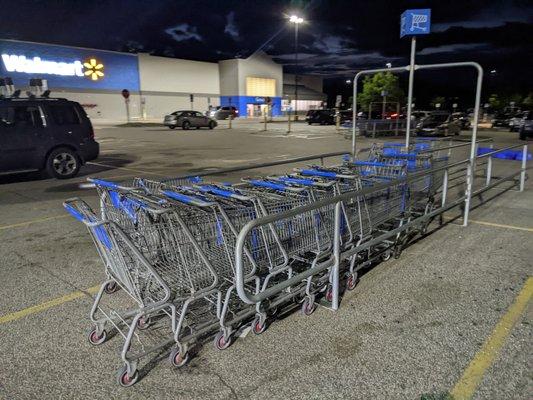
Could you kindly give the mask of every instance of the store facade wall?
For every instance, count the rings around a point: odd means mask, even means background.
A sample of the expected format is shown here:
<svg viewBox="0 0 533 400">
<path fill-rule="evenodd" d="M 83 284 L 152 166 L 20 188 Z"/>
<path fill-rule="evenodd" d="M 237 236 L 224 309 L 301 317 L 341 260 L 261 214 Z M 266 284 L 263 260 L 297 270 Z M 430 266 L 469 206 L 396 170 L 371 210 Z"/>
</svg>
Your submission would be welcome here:
<svg viewBox="0 0 533 400">
<path fill-rule="evenodd" d="M 267 112 L 267 104 L 270 104 L 270 113 L 274 116 L 281 115 L 281 100 L 283 84 L 283 73 L 282 66 L 276 63 L 265 53 L 259 52 L 246 59 L 236 59 L 219 61 L 220 85 L 220 103 L 224 106 L 236 106 L 239 112 L 239 117 L 254 116 L 259 116 Z"/>
<path fill-rule="evenodd" d="M 220 88 L 219 73 L 219 67 L 217 63 L 213 63 L 153 56 L 146 54 L 138 54 L 141 97 L 141 118 L 149 120 L 161 120 L 165 115 L 178 110 L 187 110 L 191 109 L 202 112 L 206 112 L 211 107 L 219 106 L 219 92 Z"/>
</svg>

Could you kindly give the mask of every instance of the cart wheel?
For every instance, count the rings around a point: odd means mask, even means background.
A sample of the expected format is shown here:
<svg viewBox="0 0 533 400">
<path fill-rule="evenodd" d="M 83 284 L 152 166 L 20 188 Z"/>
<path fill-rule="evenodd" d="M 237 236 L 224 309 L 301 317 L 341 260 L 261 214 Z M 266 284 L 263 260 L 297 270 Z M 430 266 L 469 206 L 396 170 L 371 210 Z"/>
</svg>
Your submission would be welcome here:
<svg viewBox="0 0 533 400">
<path fill-rule="evenodd" d="M 391 257 L 391 253 L 392 252 L 388 251 L 384 253 L 383 253 L 381 257 L 382 261 L 388 261 Z"/>
<path fill-rule="evenodd" d="M 332 302 L 333 298 L 333 294 L 331 286 L 330 288 L 329 286 L 326 292 L 325 297 L 326 301 L 331 302 Z"/>
<path fill-rule="evenodd" d="M 252 325 L 252 330 L 254 334 L 259 335 L 263 333 L 266 330 L 267 326 L 266 322 L 261 323 L 261 319 L 260 317 L 256 317 L 253 322 Z"/>
<path fill-rule="evenodd" d="M 224 332 L 220 331 L 221 332 L 218 332 L 214 339 L 214 344 L 216 349 L 220 350 L 224 350 L 228 348 L 232 343 L 233 342 L 231 334 L 228 338 L 225 337 Z"/>
<path fill-rule="evenodd" d="M 117 380 L 120 386 L 125 387 L 129 387 L 133 385 L 137 382 L 139 376 L 137 370 L 135 370 L 133 374 L 130 376 L 127 371 L 127 368 L 128 367 L 124 366 L 118 371 L 117 376 Z"/>
<path fill-rule="evenodd" d="M 400 246 L 396 246 L 393 253 L 394 258 L 397 259 L 399 258 L 402 252 L 402 247 Z"/>
<path fill-rule="evenodd" d="M 308 297 L 304 300 L 304 301 L 301 309 L 303 313 L 303 314 L 308 316 L 312 314 L 315 311 L 316 307 L 315 303 Z"/>
<path fill-rule="evenodd" d="M 107 294 L 111 294 L 119 290 L 119 285 L 114 281 L 107 283 L 104 288 L 105 293 Z"/>
<path fill-rule="evenodd" d="M 356 287 L 359 281 L 359 278 L 357 272 L 350 274 L 347 280 L 347 289 L 351 291 L 352 290 Z"/>
<path fill-rule="evenodd" d="M 90 343 L 91 344 L 95 346 L 99 345 L 105 342 L 107 338 L 107 333 L 104 329 L 100 335 L 99 335 L 96 328 L 94 328 L 89 332 L 88 339 Z"/>
<path fill-rule="evenodd" d="M 173 348 L 171 352 L 169 357 L 171 364 L 175 367 L 180 368 L 184 366 L 188 363 L 189 359 L 189 353 L 185 351 L 184 355 L 178 348 Z"/>
<path fill-rule="evenodd" d="M 137 329 L 142 330 L 140 331 L 145 330 L 150 327 L 152 322 L 150 317 L 142 317 L 137 320 Z"/>
</svg>

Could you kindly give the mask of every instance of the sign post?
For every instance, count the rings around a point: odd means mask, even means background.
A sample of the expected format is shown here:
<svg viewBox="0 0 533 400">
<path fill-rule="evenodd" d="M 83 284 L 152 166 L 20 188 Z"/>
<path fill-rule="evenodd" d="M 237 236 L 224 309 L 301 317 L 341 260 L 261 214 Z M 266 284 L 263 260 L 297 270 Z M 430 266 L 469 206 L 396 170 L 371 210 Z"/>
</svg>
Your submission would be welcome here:
<svg viewBox="0 0 533 400">
<path fill-rule="evenodd" d="M 125 101 L 126 113 L 127 119 L 127 123 L 130 123 L 130 113 L 129 106 L 130 98 L 129 100 L 130 94 L 130 93 L 128 89 L 123 89 L 121 93 Z"/>
<path fill-rule="evenodd" d="M 406 10 L 401 16 L 401 27 L 400 38 L 407 36 L 411 36 L 411 50 L 409 72 L 408 100 L 407 109 L 406 134 L 406 139 L 405 146 L 409 147 L 412 105 L 412 96 L 414 80 L 415 59 L 416 47 L 416 35 L 425 35 L 430 33 L 431 17 L 431 9 L 413 9 L 411 10 Z"/>
<path fill-rule="evenodd" d="M 194 95 L 192 94 L 190 94 L 190 100 L 191 106 L 191 110 L 194 110 Z"/>
</svg>

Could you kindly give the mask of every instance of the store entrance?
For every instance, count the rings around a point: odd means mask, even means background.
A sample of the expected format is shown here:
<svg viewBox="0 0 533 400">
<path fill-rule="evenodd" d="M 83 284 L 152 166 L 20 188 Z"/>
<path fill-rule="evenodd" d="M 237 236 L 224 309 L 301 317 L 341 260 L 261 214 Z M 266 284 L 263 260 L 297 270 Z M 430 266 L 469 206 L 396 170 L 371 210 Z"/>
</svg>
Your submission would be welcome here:
<svg viewBox="0 0 533 400">
<path fill-rule="evenodd" d="M 248 103 L 247 106 L 247 116 L 250 117 L 262 117 L 268 114 L 268 105 L 266 104 L 260 104 Z"/>
</svg>

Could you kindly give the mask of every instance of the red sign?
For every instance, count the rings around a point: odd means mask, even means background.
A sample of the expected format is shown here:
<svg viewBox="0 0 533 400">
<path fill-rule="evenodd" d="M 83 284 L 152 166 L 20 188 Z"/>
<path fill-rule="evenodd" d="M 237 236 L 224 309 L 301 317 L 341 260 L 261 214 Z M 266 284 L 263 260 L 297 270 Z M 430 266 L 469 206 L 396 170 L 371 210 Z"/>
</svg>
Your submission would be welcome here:
<svg viewBox="0 0 533 400">
<path fill-rule="evenodd" d="M 129 98 L 130 94 L 129 90 L 125 89 L 123 89 L 121 93 L 124 98 L 127 99 Z"/>
</svg>

